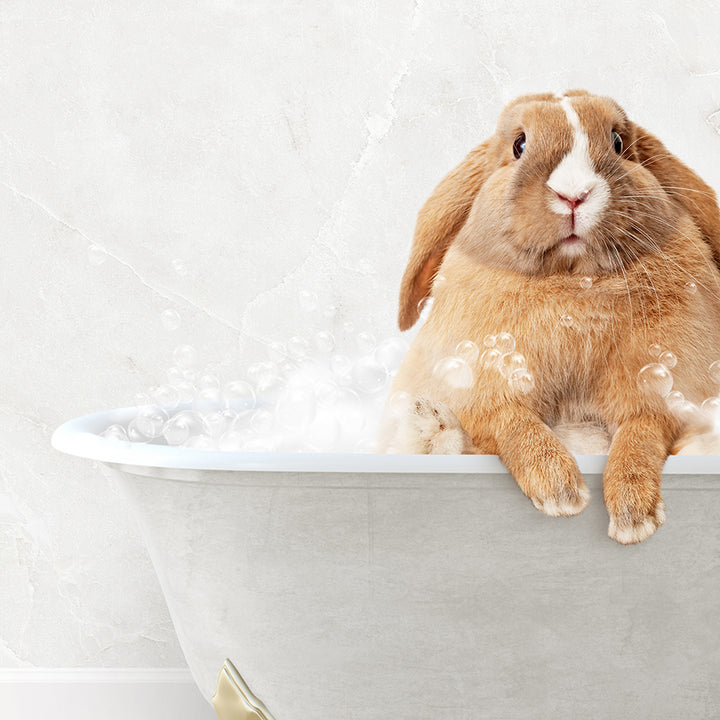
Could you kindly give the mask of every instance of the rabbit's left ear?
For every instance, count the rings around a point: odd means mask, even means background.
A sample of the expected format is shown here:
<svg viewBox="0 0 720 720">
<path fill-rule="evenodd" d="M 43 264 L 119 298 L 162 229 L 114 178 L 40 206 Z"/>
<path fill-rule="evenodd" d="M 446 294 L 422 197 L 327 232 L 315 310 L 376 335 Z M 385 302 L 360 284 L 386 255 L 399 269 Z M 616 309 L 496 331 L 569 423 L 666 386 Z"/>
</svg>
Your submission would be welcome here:
<svg viewBox="0 0 720 720">
<path fill-rule="evenodd" d="M 662 142 L 638 125 L 632 124 L 635 138 L 629 149 L 635 155 L 634 159 L 641 164 L 655 176 L 669 196 L 679 202 L 692 217 L 712 250 L 716 264 L 720 267 L 720 212 L 714 190 L 708 185 L 693 171 L 667 150 Z"/>
</svg>

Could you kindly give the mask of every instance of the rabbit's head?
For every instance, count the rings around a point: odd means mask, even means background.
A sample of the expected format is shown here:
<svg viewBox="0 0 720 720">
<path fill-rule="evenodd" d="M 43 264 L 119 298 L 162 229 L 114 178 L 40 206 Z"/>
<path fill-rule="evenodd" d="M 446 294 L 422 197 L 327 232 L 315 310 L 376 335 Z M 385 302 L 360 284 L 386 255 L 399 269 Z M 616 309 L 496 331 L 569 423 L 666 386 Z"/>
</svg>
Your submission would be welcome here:
<svg viewBox="0 0 720 720">
<path fill-rule="evenodd" d="M 418 304 L 427 294 L 447 250 L 453 240 L 474 262 L 508 268 L 527 275 L 563 273 L 597 274 L 622 272 L 623 266 L 648 253 L 661 252 L 664 240 L 677 231 L 679 216 L 689 214 L 720 265 L 720 218 L 714 192 L 697 175 L 666 150 L 662 143 L 630 120 L 616 101 L 575 90 L 560 97 L 550 94 L 524 96 L 509 104 L 500 116 L 494 136 L 473 150 L 440 184 L 420 212 L 409 262 L 401 286 L 399 325 L 404 331 L 418 320 Z"/>
</svg>

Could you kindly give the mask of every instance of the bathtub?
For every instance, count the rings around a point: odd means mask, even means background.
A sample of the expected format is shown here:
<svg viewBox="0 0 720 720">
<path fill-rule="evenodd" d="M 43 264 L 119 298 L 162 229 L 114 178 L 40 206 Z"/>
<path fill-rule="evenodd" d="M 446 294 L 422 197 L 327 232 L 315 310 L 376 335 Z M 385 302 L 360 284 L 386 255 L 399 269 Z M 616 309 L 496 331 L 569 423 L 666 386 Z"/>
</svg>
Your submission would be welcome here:
<svg viewBox="0 0 720 720">
<path fill-rule="evenodd" d="M 452 720 L 556 718 L 720 718 L 720 456 L 673 456 L 665 464 L 663 492 L 669 518 L 653 537 L 638 546 L 621 546 L 609 539 L 601 483 L 605 456 L 577 457 L 592 493 L 590 507 L 576 518 L 550 518 L 536 511 L 495 456 L 435 456 L 224 453 L 108 441 L 97 434 L 110 424 L 129 420 L 134 408 L 89 415 L 66 423 L 53 434 L 56 449 L 100 462 L 104 473 L 119 483 L 137 515 L 187 662 L 203 695 L 212 698 L 226 657 L 233 662 L 224 669 L 244 692 L 246 705 L 218 713 L 221 718 L 284 720 Z"/>
</svg>

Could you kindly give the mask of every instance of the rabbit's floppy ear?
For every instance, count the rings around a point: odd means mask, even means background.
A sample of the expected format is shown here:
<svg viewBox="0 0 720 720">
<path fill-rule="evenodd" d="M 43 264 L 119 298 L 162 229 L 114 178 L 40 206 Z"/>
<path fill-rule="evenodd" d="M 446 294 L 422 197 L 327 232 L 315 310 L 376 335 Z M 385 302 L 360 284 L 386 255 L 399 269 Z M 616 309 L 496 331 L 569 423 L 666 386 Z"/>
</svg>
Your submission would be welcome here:
<svg viewBox="0 0 720 720">
<path fill-rule="evenodd" d="M 635 139 L 629 150 L 634 151 L 635 159 L 654 175 L 668 195 L 681 204 L 692 217 L 706 241 L 711 247 L 716 263 L 720 269 L 720 212 L 714 190 L 701 179 L 697 174 L 669 152 L 659 140 L 639 126 L 632 123 Z"/>
<path fill-rule="evenodd" d="M 418 302 L 428 294 L 434 277 L 450 244 L 466 221 L 475 197 L 491 171 L 487 157 L 490 139 L 471 151 L 463 161 L 441 181 L 419 212 L 409 261 L 401 283 L 398 324 L 401 330 L 409 329 L 419 317 Z"/>
</svg>

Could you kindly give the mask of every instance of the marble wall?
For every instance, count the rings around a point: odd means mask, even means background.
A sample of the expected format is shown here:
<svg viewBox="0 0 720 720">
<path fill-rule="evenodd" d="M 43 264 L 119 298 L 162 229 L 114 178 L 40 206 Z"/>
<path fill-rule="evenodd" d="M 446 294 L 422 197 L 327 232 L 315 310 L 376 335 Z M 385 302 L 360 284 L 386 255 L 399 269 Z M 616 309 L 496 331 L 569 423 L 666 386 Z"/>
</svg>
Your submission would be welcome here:
<svg viewBox="0 0 720 720">
<path fill-rule="evenodd" d="M 455 2 L 420 0 L 277 0 L 132 1 L 70 0 L 56 3 L 5 0 L 0 6 L 0 223 L 4 258 L 0 268 L 2 370 L 0 392 L 0 666 L 176 666 L 184 663 L 154 574 L 127 505 L 92 463 L 60 455 L 48 445 L 53 428 L 74 415 L 131 403 L 135 393 L 161 381 L 179 342 L 197 346 L 203 362 L 227 365 L 259 355 L 265 342 L 349 320 L 384 337 L 395 331 L 396 294 L 417 210 L 440 177 L 491 131 L 502 104 L 521 92 L 585 88 L 612 96 L 716 187 L 720 189 L 720 4 L 711 0 L 676 2 L 466 0 Z M 318 294 L 320 307 L 335 306 L 335 319 L 301 309 L 296 299 L 303 288 Z M 172 332 L 162 326 L 161 312 L 176 309 L 182 325 Z"/>
</svg>

